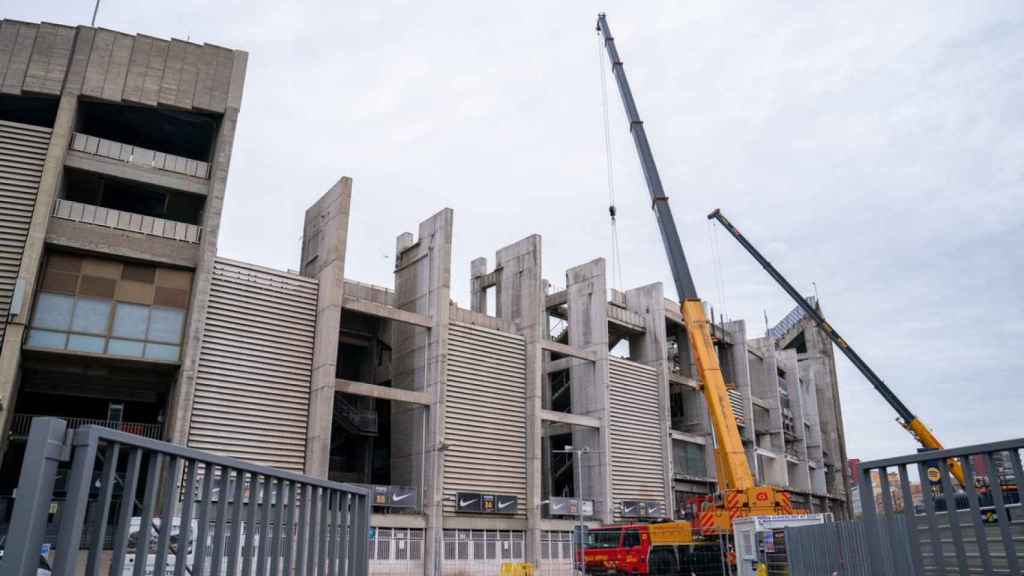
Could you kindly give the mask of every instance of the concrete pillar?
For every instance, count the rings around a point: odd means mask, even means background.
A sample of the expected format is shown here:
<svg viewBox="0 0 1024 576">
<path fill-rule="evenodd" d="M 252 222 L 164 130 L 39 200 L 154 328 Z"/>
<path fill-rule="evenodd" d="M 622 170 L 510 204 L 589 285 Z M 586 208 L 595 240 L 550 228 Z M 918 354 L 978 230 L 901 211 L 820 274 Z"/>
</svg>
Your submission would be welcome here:
<svg viewBox="0 0 1024 576">
<path fill-rule="evenodd" d="M 471 261 L 471 267 L 470 271 L 471 275 L 470 283 L 471 291 L 471 311 L 486 314 L 488 314 L 487 303 L 486 289 L 482 284 L 480 278 L 487 273 L 487 258 L 480 257 Z"/>
<path fill-rule="evenodd" d="M 416 485 L 420 487 L 426 520 L 424 564 L 427 573 L 432 573 L 439 562 L 442 523 L 444 424 L 444 377 L 447 359 L 447 339 L 450 303 L 453 210 L 445 209 L 420 224 L 418 237 L 413 244 L 411 234 L 404 234 L 398 238 L 395 277 L 395 306 L 400 309 L 426 315 L 432 319 L 430 329 L 395 322 L 392 362 L 394 388 L 427 392 L 433 398 L 429 409 L 400 403 L 392 403 L 392 483 Z"/>
<path fill-rule="evenodd" d="M 344 285 L 344 273 L 352 184 L 351 178 L 343 177 L 305 213 L 300 269 L 301 275 L 318 279 L 317 315 L 313 353 L 305 470 L 307 474 L 324 479 L 328 478 L 333 409 Z"/>
<path fill-rule="evenodd" d="M 595 499 L 595 514 L 602 522 L 610 523 L 613 518 L 611 507 L 611 477 L 608 463 L 609 443 L 608 429 L 609 417 L 608 401 L 609 367 L 608 355 L 609 343 L 607 318 L 608 298 L 604 259 L 597 259 L 567 271 L 568 335 L 569 345 L 594 354 L 595 362 L 575 363 L 570 370 L 573 413 L 598 418 L 601 424 L 599 430 L 576 430 L 573 434 L 574 447 L 589 447 L 593 453 L 583 457 L 583 498 Z"/>
<path fill-rule="evenodd" d="M 495 260 L 496 268 L 501 270 L 498 283 L 502 288 L 497 306 L 501 317 L 511 321 L 519 334 L 525 338 L 526 363 L 527 471 L 527 519 L 526 560 L 539 565 L 542 512 L 541 508 L 543 471 L 543 430 L 541 418 L 543 380 L 543 351 L 541 347 L 545 329 L 545 295 L 543 287 L 541 239 L 540 235 L 532 235 L 497 251 Z"/>
<path fill-rule="evenodd" d="M 203 211 L 202 236 L 193 282 L 192 293 L 183 349 L 182 363 L 177 381 L 171 395 L 165 434 L 174 443 L 183 444 L 187 442 L 201 342 L 206 319 L 214 263 L 216 258 L 220 224 L 236 126 L 240 110 L 247 59 L 247 54 L 243 52 L 234 52 L 234 71 L 229 89 L 227 106 L 221 119 L 212 157 L 208 191 Z"/>
<path fill-rule="evenodd" d="M 656 372 L 659 391 L 659 412 L 658 416 L 662 423 L 660 427 L 662 449 L 664 492 L 667 513 L 671 519 L 675 517 L 675 506 L 672 489 L 674 468 L 672 444 L 669 432 L 671 425 L 669 390 L 669 364 L 667 356 L 667 336 L 664 309 L 663 287 L 661 283 L 656 283 L 625 291 L 625 301 L 627 309 L 640 315 L 644 319 L 645 333 L 630 339 L 630 354 L 631 360 L 653 368 Z"/>
<path fill-rule="evenodd" d="M 28 319 L 31 311 L 43 253 L 47 227 L 62 177 L 65 158 L 73 134 L 78 102 L 78 93 L 68 92 L 61 96 L 41 177 L 29 230 L 23 252 L 17 280 L 24 296 L 19 310 L 11 308 L 0 351 L 0 420 L 2 424 L 0 446 L 0 463 L 6 450 L 9 428 L 14 411 L 20 372 L 21 347 Z"/>
</svg>

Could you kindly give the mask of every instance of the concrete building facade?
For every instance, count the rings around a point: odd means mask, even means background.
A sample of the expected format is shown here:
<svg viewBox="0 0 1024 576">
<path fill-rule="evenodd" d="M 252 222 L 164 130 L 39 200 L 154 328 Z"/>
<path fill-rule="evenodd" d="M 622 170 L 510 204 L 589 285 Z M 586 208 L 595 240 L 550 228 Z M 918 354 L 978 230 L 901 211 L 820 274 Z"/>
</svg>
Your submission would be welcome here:
<svg viewBox="0 0 1024 576">
<path fill-rule="evenodd" d="M 470 306 L 460 307 L 451 296 L 454 212 L 443 209 L 396 238 L 393 286 L 375 286 L 345 278 L 352 181 L 343 177 L 306 211 L 298 273 L 216 257 L 217 236 L 246 63 L 245 52 L 89 28 L 3 21 L 0 25 L 0 319 L 4 321 L 0 368 L 0 414 L 4 423 L 3 493 L 9 495 L 20 459 L 19 444 L 32 416 L 59 415 L 75 424 L 98 423 L 268 465 L 374 487 L 372 569 L 379 574 L 495 573 L 504 561 L 535 561 L 546 574 L 571 573 L 571 531 L 581 510 L 589 524 L 690 517 L 715 487 L 713 438 L 677 303 L 667 299 L 659 282 L 623 291 L 609 289 L 604 259 L 586 262 L 546 279 L 541 237 L 533 235 L 472 261 Z M 846 516 L 845 452 L 831 344 L 805 317 L 790 315 L 762 338 L 748 338 L 743 321 L 717 322 L 714 337 L 751 465 L 760 481 L 788 488 L 799 507 Z"/>
</svg>

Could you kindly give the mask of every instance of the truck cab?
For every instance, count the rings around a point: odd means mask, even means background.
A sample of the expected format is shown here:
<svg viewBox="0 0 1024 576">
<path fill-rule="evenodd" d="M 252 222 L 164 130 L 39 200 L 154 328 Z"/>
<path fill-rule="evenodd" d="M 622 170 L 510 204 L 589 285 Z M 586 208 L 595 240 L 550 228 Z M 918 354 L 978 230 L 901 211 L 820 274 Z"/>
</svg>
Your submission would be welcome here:
<svg viewBox="0 0 1024 576">
<path fill-rule="evenodd" d="M 651 547 L 650 534 L 646 525 L 629 524 L 597 528 L 588 531 L 585 554 L 587 574 L 648 574 L 648 559 Z"/>
</svg>

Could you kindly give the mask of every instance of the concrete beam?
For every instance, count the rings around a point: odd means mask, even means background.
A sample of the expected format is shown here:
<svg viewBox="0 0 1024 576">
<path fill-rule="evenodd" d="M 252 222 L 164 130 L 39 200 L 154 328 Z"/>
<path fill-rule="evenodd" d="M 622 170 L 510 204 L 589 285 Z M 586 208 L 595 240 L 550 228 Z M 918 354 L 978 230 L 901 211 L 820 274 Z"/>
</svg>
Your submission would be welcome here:
<svg viewBox="0 0 1024 576">
<path fill-rule="evenodd" d="M 546 308 L 551 308 L 561 306 L 567 304 L 568 298 L 566 289 L 546 295 L 545 300 L 545 304 Z"/>
<path fill-rule="evenodd" d="M 597 355 L 592 352 L 578 349 L 572 346 L 552 341 L 541 341 L 541 346 L 544 350 L 592 362 L 597 361 Z"/>
<path fill-rule="evenodd" d="M 135 232 L 118 230 L 97 225 L 55 218 L 51 218 L 48 224 L 45 239 L 47 244 L 130 259 L 143 260 L 187 268 L 196 268 L 200 252 L 200 245 L 147 235 Z"/>
<path fill-rule="evenodd" d="M 706 445 L 708 440 L 703 436 L 691 434 L 673 429 L 669 431 L 672 440 L 679 440 L 702 445 Z"/>
<path fill-rule="evenodd" d="M 335 379 L 335 391 L 348 394 L 386 400 L 410 403 L 426 406 L 430 406 L 432 399 L 428 393 L 401 389 L 342 379 Z"/>
<path fill-rule="evenodd" d="M 601 428 L 601 423 L 600 419 L 594 417 L 565 413 L 542 409 L 539 412 L 541 420 L 548 422 L 553 422 L 595 429 Z"/>
<path fill-rule="evenodd" d="M 343 308 L 369 315 L 426 328 L 431 328 L 433 324 L 431 318 L 427 315 L 411 312 L 369 301 L 347 296 L 343 298 Z"/>
<path fill-rule="evenodd" d="M 74 150 L 69 150 L 65 162 L 65 166 L 118 178 L 130 180 L 179 191 L 206 196 L 209 189 L 209 182 L 204 179 L 139 165 L 94 155 Z"/>
<path fill-rule="evenodd" d="M 548 362 L 545 366 L 545 373 L 549 374 L 555 372 L 568 369 L 575 365 L 576 363 L 581 361 L 579 358 L 562 358 Z"/>
<path fill-rule="evenodd" d="M 695 379 L 671 372 L 669 374 L 669 380 L 670 384 L 681 385 L 694 390 L 700 390 L 700 383 Z"/>
</svg>

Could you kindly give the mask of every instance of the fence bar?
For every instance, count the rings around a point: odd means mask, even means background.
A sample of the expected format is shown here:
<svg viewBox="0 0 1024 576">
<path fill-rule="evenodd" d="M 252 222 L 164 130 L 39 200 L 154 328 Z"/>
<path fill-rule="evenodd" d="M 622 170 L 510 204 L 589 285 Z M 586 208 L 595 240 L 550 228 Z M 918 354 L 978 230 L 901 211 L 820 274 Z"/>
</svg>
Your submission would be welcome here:
<svg viewBox="0 0 1024 576">
<path fill-rule="evenodd" d="M 1007 450 L 1007 455 L 1011 463 L 1017 488 L 1018 502 L 1021 506 L 1022 510 L 1024 510 L 1024 472 L 1020 458 L 1020 450 L 1018 449 Z"/>
<path fill-rule="evenodd" d="M 192 518 L 198 469 L 198 463 L 194 460 L 188 460 L 186 464 L 186 476 L 182 498 L 181 521 L 179 529 L 179 539 L 176 554 L 174 576 L 183 576 L 188 553 L 190 539 L 195 538 L 195 548 L 205 547 L 205 542 L 198 539 L 198 534 L 192 532 Z"/>
<path fill-rule="evenodd" d="M 297 483 L 288 481 L 287 486 L 288 494 L 286 502 L 286 509 L 282 511 L 284 522 L 284 527 L 282 534 L 284 549 L 284 561 L 282 567 L 282 574 L 286 576 L 291 576 L 292 574 L 295 547 L 294 526 L 294 517 L 296 509 L 297 487 Z"/>
<path fill-rule="evenodd" d="M 862 467 L 860 495 L 862 502 L 862 509 L 864 520 L 868 525 L 871 532 L 869 547 L 871 549 L 870 560 L 873 574 L 883 574 L 881 553 L 882 543 L 880 538 L 879 521 L 875 505 L 873 485 L 870 472 Z M 885 468 L 879 470 L 880 477 L 884 476 Z"/>
<path fill-rule="evenodd" d="M 339 509 L 340 519 L 342 527 L 340 537 L 338 556 L 339 569 L 343 575 L 348 574 L 347 561 L 349 557 L 349 551 L 351 546 L 349 542 L 351 531 L 351 518 L 350 511 L 352 500 L 352 495 L 346 492 L 342 499 L 341 505 Z"/>
<path fill-rule="evenodd" d="M 356 558 L 356 566 L 354 572 L 357 576 L 365 576 L 369 573 L 368 566 L 368 547 L 365 543 L 365 538 L 368 538 L 368 534 L 371 522 L 371 517 L 372 509 L 370 505 L 370 498 L 369 494 L 363 494 L 356 497 L 358 503 L 359 513 L 358 515 L 359 523 L 353 523 L 353 530 L 358 530 L 353 533 L 359 536 L 353 539 L 357 542 L 357 548 L 360 552 Z"/>
<path fill-rule="evenodd" d="M 331 522 L 332 528 L 330 540 L 328 576 L 337 576 L 338 562 L 338 541 L 343 528 L 341 521 L 340 509 L 342 504 L 342 493 L 338 492 L 332 491 L 332 501 Z"/>
<path fill-rule="evenodd" d="M 259 526 L 259 536 L 255 551 L 258 555 L 256 564 L 258 576 L 265 576 L 268 557 L 271 553 L 272 547 L 270 540 L 274 539 L 274 532 L 279 528 L 276 523 L 272 524 L 271 517 L 273 502 L 273 479 L 263 474 L 259 494 L 263 496 L 259 503 L 259 512 L 257 519 Z M 276 553 L 270 556 L 276 566 L 278 557 Z M 249 571 L 244 573 L 248 575 Z"/>
<path fill-rule="evenodd" d="M 219 576 L 221 573 L 221 566 L 224 555 L 225 534 L 224 533 L 228 503 L 229 482 L 232 471 L 231 468 L 221 467 L 220 474 L 214 531 L 213 537 L 214 542 L 211 560 L 211 576 Z"/>
<path fill-rule="evenodd" d="M 140 471 L 143 452 L 142 448 L 132 448 L 129 456 L 119 513 L 119 521 L 114 543 L 110 575 L 119 576 L 123 573 L 125 554 L 130 533 L 130 525 L 134 512 L 135 497 Z"/>
<path fill-rule="evenodd" d="M 326 576 L 327 549 L 329 541 L 330 532 L 329 521 L 330 517 L 329 512 L 331 496 L 331 491 L 327 489 L 322 489 L 320 500 L 320 531 L 318 535 L 318 549 L 316 573 L 319 576 Z"/>
<path fill-rule="evenodd" d="M 178 494 L 178 474 L 179 458 L 171 456 L 164 474 L 165 481 L 162 488 L 163 492 L 163 497 L 160 507 L 160 520 L 155 561 L 153 571 L 153 575 L 162 576 L 165 572 L 167 555 L 170 544 L 170 537 L 173 526 L 173 517 L 175 505 Z M 187 535 L 188 524 L 181 523 L 179 527 L 179 542 L 183 541 L 181 537 Z"/>
<path fill-rule="evenodd" d="M 903 513 L 908 533 L 911 556 L 912 569 L 916 575 L 923 575 L 923 570 L 921 554 L 921 547 L 919 533 L 916 522 L 916 518 L 909 478 L 906 464 L 902 464 L 897 466 L 899 474 L 904 503 L 903 509 Z"/>
<path fill-rule="evenodd" d="M 242 548 L 242 554 L 243 558 L 242 567 L 242 574 L 248 576 L 252 574 L 252 562 L 255 551 L 254 546 L 254 540 L 257 534 L 257 512 L 260 507 L 257 503 L 259 498 L 259 483 L 260 477 L 254 475 L 250 475 L 250 483 L 249 498 L 246 510 L 246 523 L 247 527 Z M 260 546 L 260 560 L 262 561 L 262 551 L 266 545 L 266 540 L 263 538 L 257 538 Z M 264 504 L 269 506 L 269 498 L 266 498 L 267 502 Z M 264 518 L 263 525 L 267 524 Z"/>
<path fill-rule="evenodd" d="M 957 508 L 956 500 L 954 495 L 947 462 L 946 460 L 939 460 L 940 479 L 946 505 L 946 510 L 949 520 L 959 569 L 961 574 L 968 574 L 966 553 L 960 523 L 960 514 Z"/>
<path fill-rule="evenodd" d="M 45 535 L 47 515 L 55 481 L 57 467 L 60 460 L 65 438 L 66 423 L 56 418 L 39 418 L 32 422 L 23 465 L 20 473 L 12 517 L 12 525 L 20 528 L 10 531 L 6 547 L 6 555 L 0 563 L 4 573 L 16 576 L 35 576 L 39 561 L 38 557 Z"/>
<path fill-rule="evenodd" d="M 192 576 L 203 576 L 206 572 L 206 558 L 208 554 L 208 548 L 209 534 L 211 497 L 214 479 L 214 466 L 205 462 L 203 470 L 203 485 L 200 503 L 196 542 L 196 551 Z"/>
<path fill-rule="evenodd" d="M 82 530 L 88 504 L 88 495 L 95 463 L 98 442 L 96 436 L 87 432 L 83 434 L 76 434 L 73 443 L 75 449 L 70 477 L 67 487 L 67 494 L 56 544 L 57 552 L 52 574 L 56 576 L 71 576 L 74 570 L 81 542 Z"/>
<path fill-rule="evenodd" d="M 966 484 L 965 488 L 970 508 L 970 512 L 973 519 L 973 527 L 985 576 L 990 576 L 994 575 L 992 560 L 990 555 L 984 522 L 980 512 L 979 499 L 975 485 L 973 467 L 970 457 L 961 459 Z"/>
<path fill-rule="evenodd" d="M 107 527 L 112 499 L 116 471 L 119 457 L 120 447 L 119 443 L 108 443 L 103 458 L 103 468 L 100 491 L 97 502 L 98 512 L 96 520 L 96 525 L 92 532 L 92 540 L 90 544 L 85 572 L 86 576 L 95 576 L 99 573 L 101 552 L 104 546 Z"/>
<path fill-rule="evenodd" d="M 893 516 L 894 508 L 893 495 L 888 475 L 887 469 L 880 469 L 879 474 L 880 484 L 884 516 L 880 518 L 877 527 L 878 538 L 882 545 L 878 550 L 881 557 L 879 561 L 888 575 L 895 568 L 886 561 L 892 558 L 891 549 L 893 544 L 892 540 L 887 537 L 888 522 Z M 886 554 L 887 550 L 891 553 Z"/>
<path fill-rule="evenodd" d="M 322 494 L 321 488 L 317 487 L 312 487 L 312 497 L 309 518 L 310 525 L 307 555 L 307 569 L 306 573 L 310 576 L 318 576 L 318 568 L 317 564 L 319 556 L 320 515 Z"/>
<path fill-rule="evenodd" d="M 276 504 L 273 510 L 273 531 L 271 535 L 270 546 L 270 550 L 271 558 L 275 559 L 271 565 L 270 576 L 278 576 L 280 563 L 276 560 L 281 557 L 281 551 L 282 541 L 286 536 L 287 533 L 283 531 L 283 511 L 286 505 L 287 489 L 285 481 L 279 480 L 276 484 Z M 259 576 L 265 576 L 265 572 L 261 568 L 259 571 Z M 267 490 L 269 491 L 270 487 L 268 478 Z M 269 517 L 269 511 L 265 518 Z"/>
<path fill-rule="evenodd" d="M 999 528 L 1003 542 L 1010 573 L 1015 575 L 1021 574 L 1014 541 L 1012 536 L 1008 513 L 1005 507 L 1005 502 L 1000 479 L 998 477 L 998 469 L 995 465 L 991 452 L 985 452 L 985 457 L 990 478 L 990 487 L 993 497 Z M 995 481 L 991 480 L 995 475 Z"/>
<path fill-rule="evenodd" d="M 355 574 L 354 564 L 358 553 L 357 546 L 357 540 L 354 533 L 356 521 L 356 498 L 350 498 L 347 512 L 348 520 L 347 524 L 348 528 L 347 555 L 347 568 L 346 575 L 349 576 Z"/>
<path fill-rule="evenodd" d="M 226 575 L 235 576 L 237 572 L 239 555 L 238 551 L 241 539 L 242 516 L 244 512 L 243 503 L 245 475 L 242 470 L 237 470 L 235 474 L 235 488 L 232 500 L 228 503 L 231 508 L 231 528 L 229 544 L 226 551 L 229 555 Z M 249 524 L 247 532 L 252 532 L 253 526 Z M 253 505 L 253 498 L 250 491 L 250 505 Z M 250 475 L 250 487 L 255 479 Z"/>
<path fill-rule="evenodd" d="M 142 555 L 149 550 L 152 522 L 157 496 L 160 472 L 164 455 L 160 453 L 149 453 L 149 464 L 147 470 L 146 485 L 142 505 L 142 511 L 136 543 L 136 560 L 133 573 L 134 576 L 145 576 L 147 562 Z"/>
<path fill-rule="evenodd" d="M 298 536 L 296 543 L 296 563 L 295 576 L 304 576 L 307 574 L 306 569 L 307 519 L 310 502 L 311 485 L 302 484 L 297 486 L 296 493 L 301 492 L 299 507 Z"/>
<path fill-rule="evenodd" d="M 933 552 L 933 561 L 936 569 L 943 573 L 946 571 L 941 540 L 937 524 L 936 513 L 931 486 L 929 482 L 925 462 L 918 462 L 919 478 L 922 485 L 922 500 L 925 506 L 926 517 L 928 524 L 930 542 Z"/>
</svg>

